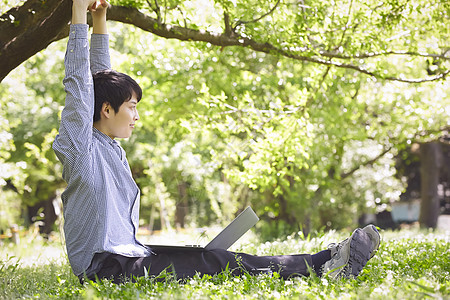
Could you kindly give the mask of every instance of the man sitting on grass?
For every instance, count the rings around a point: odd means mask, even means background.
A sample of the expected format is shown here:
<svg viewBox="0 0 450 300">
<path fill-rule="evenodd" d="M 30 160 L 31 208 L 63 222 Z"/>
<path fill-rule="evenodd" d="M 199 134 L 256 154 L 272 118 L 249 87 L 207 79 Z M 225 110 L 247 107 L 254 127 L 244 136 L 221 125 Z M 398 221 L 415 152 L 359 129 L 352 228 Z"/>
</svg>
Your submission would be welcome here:
<svg viewBox="0 0 450 300">
<path fill-rule="evenodd" d="M 124 151 L 115 139 L 130 137 L 139 117 L 137 106 L 142 96 L 142 91 L 138 84 L 128 75 L 111 70 L 109 51 L 109 41 L 106 25 L 106 12 L 109 5 L 105 0 L 73 0 L 71 24 L 65 59 L 65 76 L 64 80 L 66 99 L 58 135 L 54 141 L 53 148 L 64 167 L 63 176 L 68 186 L 62 195 L 65 222 L 64 227 L 68 257 L 74 273 L 82 281 L 86 278 L 91 280 L 107 278 L 117 283 L 147 274 L 156 276 L 166 269 L 173 271 L 179 279 L 191 277 L 197 273 L 214 275 L 228 268 L 235 276 L 245 272 L 252 274 L 275 271 L 285 278 L 292 276 L 308 276 L 311 269 L 319 276 L 326 273 L 333 277 L 356 277 L 379 247 L 380 238 L 375 226 L 369 225 L 362 229 L 356 229 L 349 238 L 338 244 L 333 244 L 327 249 L 313 255 L 307 254 L 268 256 L 255 256 L 243 253 L 235 253 L 220 249 L 209 251 L 172 250 L 156 252 L 136 239 L 136 233 L 138 228 L 140 193 L 131 173 Z M 93 20 L 93 31 L 89 50 L 87 15 L 89 9 Z"/>
</svg>

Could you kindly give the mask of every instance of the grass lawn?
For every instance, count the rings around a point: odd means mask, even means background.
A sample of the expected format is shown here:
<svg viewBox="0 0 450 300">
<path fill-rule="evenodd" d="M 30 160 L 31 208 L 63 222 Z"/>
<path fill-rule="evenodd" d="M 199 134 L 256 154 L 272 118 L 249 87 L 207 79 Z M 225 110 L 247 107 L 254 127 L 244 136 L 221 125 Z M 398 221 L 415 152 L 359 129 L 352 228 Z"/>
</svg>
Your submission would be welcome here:
<svg viewBox="0 0 450 300">
<path fill-rule="evenodd" d="M 357 279 L 348 280 L 344 279 L 334 281 L 326 277 L 320 278 L 315 277 L 295 278 L 283 280 L 277 274 L 253 276 L 245 275 L 238 277 L 231 276 L 226 272 L 216 276 L 195 277 L 183 284 L 169 277 L 159 283 L 150 278 L 141 278 L 136 282 L 116 286 L 108 281 L 97 283 L 92 282 L 81 285 L 72 273 L 64 253 L 64 248 L 59 241 L 47 242 L 38 237 L 22 237 L 19 246 L 5 242 L 0 249 L 0 299 L 27 299 L 31 298 L 46 299 L 225 299 L 419 299 L 450 299 L 450 231 L 423 231 L 415 229 L 396 231 L 381 231 L 382 243 L 377 254 L 367 265 Z M 245 239 L 231 250 L 260 255 L 303 253 L 313 253 L 324 249 L 330 243 L 339 241 L 349 236 L 350 232 L 340 232 L 332 231 L 305 238 L 295 234 L 282 241 L 261 243 L 252 238 Z"/>
</svg>

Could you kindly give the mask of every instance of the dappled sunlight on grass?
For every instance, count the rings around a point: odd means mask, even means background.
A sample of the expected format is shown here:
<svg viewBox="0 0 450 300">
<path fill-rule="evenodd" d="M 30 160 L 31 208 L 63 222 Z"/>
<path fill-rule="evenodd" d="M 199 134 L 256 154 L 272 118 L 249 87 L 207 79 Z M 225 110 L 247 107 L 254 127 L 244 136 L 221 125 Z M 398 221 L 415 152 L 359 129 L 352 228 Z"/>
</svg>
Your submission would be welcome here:
<svg viewBox="0 0 450 300">
<path fill-rule="evenodd" d="M 293 298 L 312 299 L 407 299 L 428 298 L 447 299 L 450 295 L 450 232 L 410 229 L 398 231 L 381 231 L 382 243 L 378 252 L 369 262 L 357 279 L 349 279 L 333 280 L 327 277 L 319 278 L 315 276 L 294 278 L 282 280 L 277 273 L 252 276 L 246 273 L 236 278 L 227 272 L 214 276 L 197 276 L 182 283 L 174 279 L 171 274 L 161 274 L 159 280 L 152 278 L 139 278 L 136 282 L 119 285 L 115 285 L 108 281 L 98 283 L 90 282 L 81 285 L 72 273 L 67 261 L 61 241 L 55 238 L 51 243 L 41 238 L 23 239 L 20 245 L 5 243 L 0 249 L 0 299 L 18 298 L 115 299 L 135 299 L 139 298 L 152 299 L 224 299 L 289 299 Z M 232 250 L 261 255 L 303 253 L 313 253 L 326 248 L 329 243 L 337 242 L 348 237 L 351 230 L 339 232 L 334 231 L 318 233 L 305 237 L 300 233 L 295 233 L 283 240 L 276 240 L 272 242 L 258 242 L 253 233 L 245 237 Z M 198 237 L 199 231 L 185 231 L 178 233 L 156 233 L 151 237 L 147 235 L 147 242 L 168 243 L 166 237 L 176 244 Z"/>
<path fill-rule="evenodd" d="M 18 244 L 16 244 L 9 242 L 4 242 L 0 249 L 0 260 L 4 261 L 7 257 L 10 263 L 18 263 L 20 267 L 39 266 L 52 263 L 61 264 L 66 264 L 68 260 L 65 251 L 65 247 L 62 242 L 59 235 L 52 235 L 49 240 L 42 237 L 41 235 L 32 235 L 27 235 L 21 238 Z"/>
</svg>

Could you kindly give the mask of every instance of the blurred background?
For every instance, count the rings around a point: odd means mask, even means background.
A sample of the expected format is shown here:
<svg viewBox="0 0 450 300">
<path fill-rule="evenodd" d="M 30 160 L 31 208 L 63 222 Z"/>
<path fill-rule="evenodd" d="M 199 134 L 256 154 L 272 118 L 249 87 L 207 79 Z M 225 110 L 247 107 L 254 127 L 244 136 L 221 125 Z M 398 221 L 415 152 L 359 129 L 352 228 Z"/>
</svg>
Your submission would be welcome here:
<svg viewBox="0 0 450 300">
<path fill-rule="evenodd" d="M 251 206 L 261 219 L 254 230 L 266 240 L 301 231 L 304 235 L 314 231 L 345 228 L 374 223 L 383 228 L 397 228 L 403 224 L 450 229 L 450 86 L 448 78 L 450 63 L 449 3 L 416 1 L 377 2 L 327 1 L 241 1 L 213 0 L 129 1 L 114 1 L 108 15 L 113 69 L 129 74 L 139 82 L 144 94 L 138 108 L 141 117 L 131 138 L 120 141 L 126 152 L 135 179 L 141 190 L 140 226 L 143 233 L 225 225 L 247 206 Z M 51 148 L 59 126 L 59 117 L 64 104 L 64 58 L 71 1 L 25 1 L 5 0 L 0 5 L 0 80 L 0 232 L 2 240 L 15 240 L 24 232 L 30 231 L 47 236 L 60 231 L 63 220 L 60 196 L 65 187 L 61 166 Z"/>
</svg>

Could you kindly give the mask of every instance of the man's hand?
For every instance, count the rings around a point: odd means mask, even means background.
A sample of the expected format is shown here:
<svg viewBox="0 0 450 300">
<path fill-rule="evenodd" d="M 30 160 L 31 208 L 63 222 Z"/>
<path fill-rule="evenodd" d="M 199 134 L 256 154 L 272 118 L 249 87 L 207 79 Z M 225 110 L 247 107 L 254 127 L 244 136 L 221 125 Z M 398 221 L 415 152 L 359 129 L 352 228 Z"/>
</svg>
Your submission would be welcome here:
<svg viewBox="0 0 450 300">
<path fill-rule="evenodd" d="M 106 11 L 110 6 L 110 4 L 105 0 L 96 0 L 89 8 L 89 10 L 94 18 L 97 16 L 103 17 L 101 16 L 106 15 Z"/>
<path fill-rule="evenodd" d="M 73 0 L 72 11 L 72 24 L 86 24 L 87 22 L 87 18 L 86 14 L 87 10 L 91 8 L 97 1 L 98 0 Z"/>
<path fill-rule="evenodd" d="M 106 0 L 98 0 L 100 1 L 96 1 L 93 5 L 89 7 L 89 9 L 91 13 L 93 21 L 93 33 L 98 34 L 107 34 L 106 18 L 106 14 L 107 8 L 111 6 L 110 5 Z"/>
<path fill-rule="evenodd" d="M 90 11 L 92 16 L 93 22 L 93 33 L 100 34 L 107 34 L 106 19 L 106 13 L 107 9 L 111 5 L 105 0 L 73 0 L 72 13 L 72 24 L 87 24 L 87 17 L 86 15 L 87 11 Z"/>
</svg>

